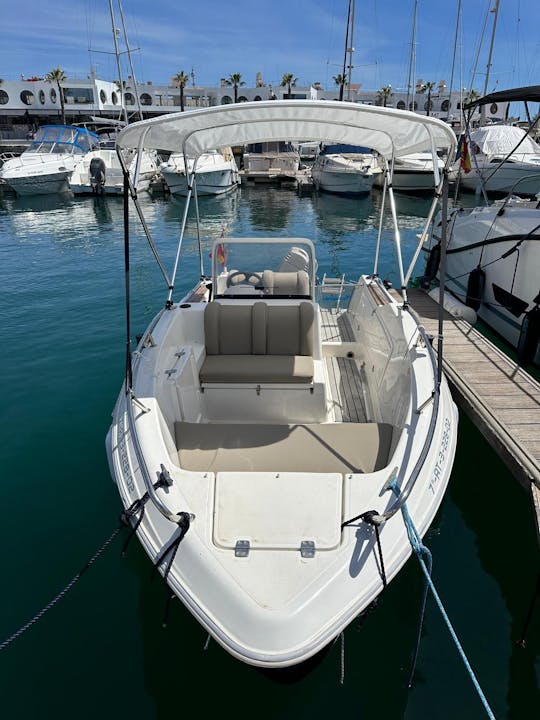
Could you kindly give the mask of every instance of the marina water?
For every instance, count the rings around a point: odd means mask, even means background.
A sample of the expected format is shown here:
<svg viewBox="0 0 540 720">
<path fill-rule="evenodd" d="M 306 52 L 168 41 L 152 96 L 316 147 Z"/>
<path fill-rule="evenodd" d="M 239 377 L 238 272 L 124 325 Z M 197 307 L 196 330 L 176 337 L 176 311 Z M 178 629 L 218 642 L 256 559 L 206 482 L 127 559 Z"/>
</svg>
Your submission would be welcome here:
<svg viewBox="0 0 540 720">
<path fill-rule="evenodd" d="M 355 621 L 313 666 L 267 673 L 239 663 L 208 637 L 180 602 L 172 603 L 166 628 L 161 627 L 167 594 L 161 577 L 151 578 L 151 563 L 136 541 L 121 558 L 124 530 L 67 595 L 0 654 L 1 713 L 5 720 L 118 718 L 153 719 L 208 714 L 238 720 L 322 718 L 330 716 L 420 720 L 473 720 L 485 714 L 436 606 L 429 597 L 413 686 L 406 689 L 417 634 L 423 579 L 414 556 L 384 592 L 374 612 Z M 116 198 L 16 197 L 5 195 L 0 201 L 3 433 L 2 606 L 0 616 L 0 641 L 11 635 L 62 590 L 118 525 L 121 503 L 109 474 L 104 445 L 112 408 L 124 376 L 125 314 L 122 200 Z M 528 627 L 525 648 L 518 647 L 538 573 L 538 546 L 529 499 L 466 416 L 461 412 L 458 450 L 447 496 L 425 540 L 434 555 L 433 578 L 466 653 L 497 718 L 534 719 L 540 712 L 539 675 L 540 626 L 538 608 Z M 198 201 L 206 271 L 210 269 L 211 243 L 223 235 L 308 237 L 315 242 L 319 260 L 318 275 L 355 277 L 361 272 L 372 272 L 380 194 L 359 200 L 326 195 L 301 195 L 283 187 L 243 185 L 237 193 Z M 167 286 L 132 212 L 132 334 L 140 333 L 165 301 Z M 140 200 L 167 271 L 171 272 L 184 204 L 170 197 L 144 195 Z M 430 201 L 401 195 L 398 200 L 405 260 L 411 259 Z M 178 277 L 176 300 L 193 285 L 200 271 L 195 220 L 190 215 Z M 388 215 L 383 240 L 379 275 L 399 284 Z"/>
</svg>

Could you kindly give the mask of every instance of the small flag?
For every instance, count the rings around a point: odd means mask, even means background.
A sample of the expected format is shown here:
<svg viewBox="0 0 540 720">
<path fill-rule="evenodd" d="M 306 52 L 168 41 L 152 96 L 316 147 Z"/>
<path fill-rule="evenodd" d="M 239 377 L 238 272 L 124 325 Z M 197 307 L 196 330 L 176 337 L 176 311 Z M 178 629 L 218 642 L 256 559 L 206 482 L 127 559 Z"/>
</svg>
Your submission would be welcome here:
<svg viewBox="0 0 540 720">
<path fill-rule="evenodd" d="M 465 135 L 462 135 L 459 142 L 460 150 L 459 154 L 460 156 L 460 162 L 461 168 L 467 175 L 472 169 L 468 145 Z"/>
<path fill-rule="evenodd" d="M 225 245 L 223 243 L 219 243 L 216 247 L 216 258 L 220 265 L 225 266 L 227 257 L 225 249 Z"/>
</svg>

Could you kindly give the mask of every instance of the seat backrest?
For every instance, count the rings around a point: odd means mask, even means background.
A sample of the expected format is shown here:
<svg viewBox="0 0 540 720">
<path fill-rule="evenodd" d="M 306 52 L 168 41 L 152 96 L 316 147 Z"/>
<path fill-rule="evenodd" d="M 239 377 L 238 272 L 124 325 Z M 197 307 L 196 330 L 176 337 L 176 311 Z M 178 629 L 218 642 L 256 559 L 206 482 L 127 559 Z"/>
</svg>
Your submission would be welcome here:
<svg viewBox="0 0 540 720">
<path fill-rule="evenodd" d="M 303 270 L 287 272 L 277 272 L 266 269 L 263 273 L 263 285 L 265 294 L 280 295 L 303 296 L 309 296 L 309 280 L 307 272 Z"/>
<path fill-rule="evenodd" d="M 310 302 L 302 302 L 297 305 L 284 306 L 280 305 L 273 306 L 259 300 L 251 305 L 229 305 L 211 301 L 205 309 L 204 318 L 205 343 L 207 355 L 291 355 L 299 355 L 312 356 L 314 344 L 314 324 L 315 318 L 313 306 Z"/>
</svg>

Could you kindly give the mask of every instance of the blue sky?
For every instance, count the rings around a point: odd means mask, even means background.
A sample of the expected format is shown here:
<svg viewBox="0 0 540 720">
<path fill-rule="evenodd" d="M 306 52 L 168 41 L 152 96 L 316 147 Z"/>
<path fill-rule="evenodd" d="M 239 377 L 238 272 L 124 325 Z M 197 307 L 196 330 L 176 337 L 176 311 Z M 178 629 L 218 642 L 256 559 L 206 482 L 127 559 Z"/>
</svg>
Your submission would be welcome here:
<svg viewBox="0 0 540 720">
<path fill-rule="evenodd" d="M 336 87 L 332 77 L 342 71 L 347 0 L 190 0 L 121 0 L 131 47 L 137 80 L 165 83 L 180 70 L 190 73 L 193 67 L 196 85 L 218 85 L 221 77 L 240 72 L 247 85 L 254 86 L 256 73 L 261 72 L 266 83 L 278 85 L 284 73 L 293 73 L 300 85 L 318 81 L 326 88 Z M 108 0 L 25 0 L 23 5 L 3 0 L 1 12 L 0 79 L 41 76 L 59 64 L 69 77 L 87 77 L 93 64 L 98 76 L 112 81 L 116 76 L 113 46 Z M 390 83 L 396 89 L 406 86 L 411 40 L 414 0 L 357 0 L 354 31 L 353 81 L 372 91 Z M 540 83 L 540 45 L 538 0 L 501 0 L 488 90 Z M 458 1 L 417 0 L 416 76 L 426 81 L 450 81 Z M 495 0 L 463 0 L 462 52 L 457 54 L 453 88 L 458 86 L 461 73 L 463 87 L 469 88 L 488 8 Z M 483 91 L 493 14 L 491 15 L 477 63 L 478 68 L 474 88 Z"/>
</svg>

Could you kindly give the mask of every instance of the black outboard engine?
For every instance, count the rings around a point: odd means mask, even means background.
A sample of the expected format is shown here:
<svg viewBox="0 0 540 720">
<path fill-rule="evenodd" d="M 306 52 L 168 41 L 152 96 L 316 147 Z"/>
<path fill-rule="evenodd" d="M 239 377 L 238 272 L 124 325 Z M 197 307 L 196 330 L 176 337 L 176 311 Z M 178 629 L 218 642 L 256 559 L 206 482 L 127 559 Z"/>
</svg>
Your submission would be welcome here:
<svg viewBox="0 0 540 720">
<path fill-rule="evenodd" d="M 103 194 L 106 178 L 106 165 L 102 158 L 93 158 L 90 163 L 89 175 L 90 177 L 90 183 L 94 194 Z"/>
</svg>

